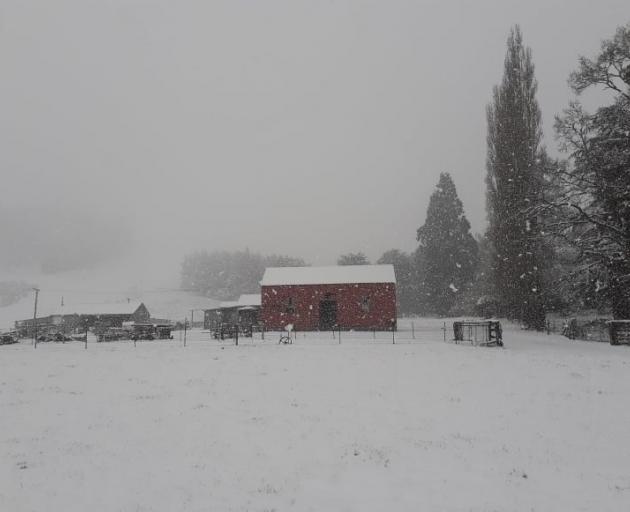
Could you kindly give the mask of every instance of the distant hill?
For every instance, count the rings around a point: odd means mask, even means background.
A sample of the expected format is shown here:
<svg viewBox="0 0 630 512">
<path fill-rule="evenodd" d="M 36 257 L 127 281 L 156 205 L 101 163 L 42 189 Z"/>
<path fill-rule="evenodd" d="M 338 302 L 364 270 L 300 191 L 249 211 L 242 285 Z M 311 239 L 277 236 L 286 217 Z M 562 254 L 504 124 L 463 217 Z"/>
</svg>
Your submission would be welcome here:
<svg viewBox="0 0 630 512">
<path fill-rule="evenodd" d="M 175 321 L 190 318 L 191 310 L 195 310 L 195 319 L 201 318 L 201 310 L 210 308 L 217 305 L 217 301 L 194 293 L 171 288 L 151 286 L 143 283 L 131 284 L 128 276 L 119 275 L 116 271 L 102 269 L 88 272 L 75 272 L 51 275 L 42 275 L 28 274 L 28 279 L 12 281 L 0 275 L 0 282 L 22 284 L 5 286 L 6 294 L 1 296 L 12 297 L 0 304 L 0 330 L 12 329 L 15 321 L 33 317 L 34 293 L 29 282 L 35 282 L 40 289 L 38 304 L 38 316 L 46 316 L 58 311 L 63 308 L 70 310 L 74 305 L 124 302 L 130 300 L 144 302 L 153 318 L 164 318 Z"/>
</svg>

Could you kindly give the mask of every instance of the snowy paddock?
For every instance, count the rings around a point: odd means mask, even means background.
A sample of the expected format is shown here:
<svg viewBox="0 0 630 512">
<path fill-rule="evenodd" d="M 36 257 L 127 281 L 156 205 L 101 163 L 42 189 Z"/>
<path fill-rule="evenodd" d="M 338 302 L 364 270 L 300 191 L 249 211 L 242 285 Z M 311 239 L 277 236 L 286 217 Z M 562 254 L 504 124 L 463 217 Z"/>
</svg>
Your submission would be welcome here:
<svg viewBox="0 0 630 512">
<path fill-rule="evenodd" d="M 208 334 L 194 330 L 184 347 L 177 332 L 173 341 L 99 343 L 40 344 L 36 350 L 27 342 L 0 348 L 0 511 L 317 511 L 518 510 L 617 511 L 630 509 L 630 348 L 567 340 L 562 337 L 505 329 L 505 349 L 444 344 L 440 321 L 416 320 L 416 339 L 402 331 L 393 346 L 390 334 L 342 333 L 341 344 L 328 333 L 299 335 L 294 345 L 278 345 L 274 333 L 265 341 L 244 339 L 239 346 L 209 340 Z"/>
</svg>

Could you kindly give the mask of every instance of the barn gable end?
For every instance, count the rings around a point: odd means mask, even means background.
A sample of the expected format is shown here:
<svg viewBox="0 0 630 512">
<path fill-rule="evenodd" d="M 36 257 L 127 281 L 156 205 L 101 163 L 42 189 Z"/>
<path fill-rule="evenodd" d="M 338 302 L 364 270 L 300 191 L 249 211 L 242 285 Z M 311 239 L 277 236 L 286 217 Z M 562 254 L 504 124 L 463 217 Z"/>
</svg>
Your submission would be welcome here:
<svg viewBox="0 0 630 512">
<path fill-rule="evenodd" d="M 289 323 L 299 330 L 325 330 L 334 328 L 364 330 L 389 330 L 396 324 L 396 283 L 393 265 L 361 265 L 357 266 L 267 268 L 261 284 L 261 298 L 262 306 L 261 317 L 266 329 L 284 329 Z"/>
</svg>

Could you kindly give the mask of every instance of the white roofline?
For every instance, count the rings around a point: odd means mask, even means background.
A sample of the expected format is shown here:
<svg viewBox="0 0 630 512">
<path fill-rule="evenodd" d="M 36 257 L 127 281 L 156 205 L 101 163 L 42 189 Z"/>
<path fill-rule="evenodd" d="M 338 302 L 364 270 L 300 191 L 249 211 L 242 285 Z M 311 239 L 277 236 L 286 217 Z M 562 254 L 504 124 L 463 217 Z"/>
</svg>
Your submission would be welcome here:
<svg viewBox="0 0 630 512">
<path fill-rule="evenodd" d="M 317 285 L 352 284 L 396 284 L 396 279 L 393 265 L 352 265 L 350 266 L 293 267 L 281 267 L 267 268 L 261 282 L 261 286 Z"/>
</svg>

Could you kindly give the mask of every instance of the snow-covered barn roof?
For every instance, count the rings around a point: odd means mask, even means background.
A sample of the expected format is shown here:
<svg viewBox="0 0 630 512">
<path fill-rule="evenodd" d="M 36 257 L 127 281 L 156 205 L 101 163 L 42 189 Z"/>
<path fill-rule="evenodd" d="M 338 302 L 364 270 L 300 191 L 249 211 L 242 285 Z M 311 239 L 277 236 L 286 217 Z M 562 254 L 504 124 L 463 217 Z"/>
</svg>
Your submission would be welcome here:
<svg viewBox="0 0 630 512">
<path fill-rule="evenodd" d="M 120 303 L 92 304 L 87 304 L 69 305 L 57 308 L 54 314 L 59 315 L 131 315 L 135 313 L 142 304 L 141 302 L 122 302 Z"/>
<path fill-rule="evenodd" d="M 308 285 L 331 284 L 362 284 L 385 283 L 395 283 L 396 281 L 393 265 L 350 265 L 346 266 L 297 267 L 267 268 L 261 282 L 261 286 Z"/>
<path fill-rule="evenodd" d="M 239 298 L 237 302 L 238 306 L 243 307 L 261 306 L 261 294 L 242 294 Z"/>
<path fill-rule="evenodd" d="M 219 311 L 225 309 L 240 308 L 238 309 L 249 308 L 255 308 L 261 306 L 261 294 L 242 294 L 237 301 L 223 301 L 213 308 L 205 309 L 205 311 Z"/>
</svg>

